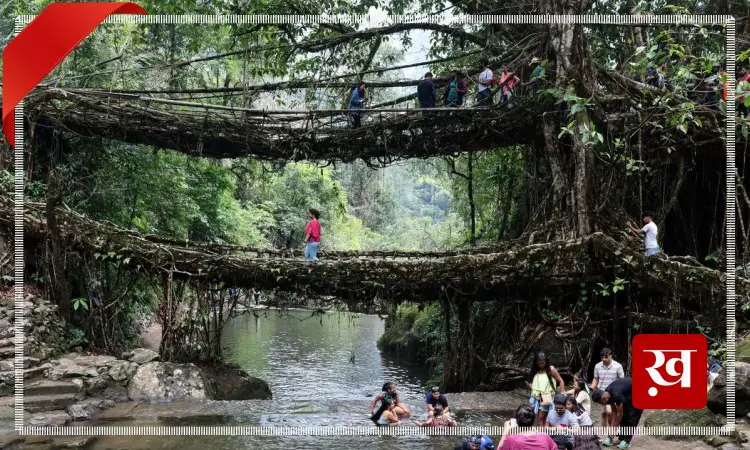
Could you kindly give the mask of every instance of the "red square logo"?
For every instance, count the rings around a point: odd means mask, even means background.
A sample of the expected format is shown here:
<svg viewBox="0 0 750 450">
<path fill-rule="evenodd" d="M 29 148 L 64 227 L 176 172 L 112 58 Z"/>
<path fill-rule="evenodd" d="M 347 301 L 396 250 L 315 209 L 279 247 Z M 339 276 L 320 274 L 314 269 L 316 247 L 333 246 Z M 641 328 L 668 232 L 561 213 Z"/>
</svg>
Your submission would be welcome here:
<svg viewBox="0 0 750 450">
<path fill-rule="evenodd" d="M 707 403 L 707 379 L 708 375 L 707 340 L 702 334 L 639 334 L 634 337 L 632 344 L 632 400 L 635 407 L 641 409 L 703 409 Z"/>
</svg>

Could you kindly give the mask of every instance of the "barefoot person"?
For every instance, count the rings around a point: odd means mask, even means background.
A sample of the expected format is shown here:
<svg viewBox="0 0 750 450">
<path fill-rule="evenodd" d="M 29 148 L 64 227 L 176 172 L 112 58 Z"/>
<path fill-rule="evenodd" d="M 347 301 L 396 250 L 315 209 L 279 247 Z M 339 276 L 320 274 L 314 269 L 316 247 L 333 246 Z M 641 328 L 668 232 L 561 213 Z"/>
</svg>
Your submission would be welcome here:
<svg viewBox="0 0 750 450">
<path fill-rule="evenodd" d="M 632 378 L 622 378 L 612 382 L 604 391 L 598 390 L 594 391 L 592 397 L 594 401 L 606 406 L 611 406 L 613 412 L 612 427 L 621 427 L 625 428 L 624 433 L 628 432 L 627 428 L 633 428 L 637 426 L 640 420 L 643 410 L 634 407 L 632 401 Z M 617 449 L 625 449 L 629 448 L 633 435 L 631 434 L 620 434 Z M 610 435 L 602 444 L 606 446 L 610 446 L 614 444 Z"/>
<path fill-rule="evenodd" d="M 624 371 L 622 365 L 614 360 L 612 356 L 612 352 L 609 348 L 605 348 L 600 351 L 601 362 L 597 363 L 594 370 L 594 378 L 590 387 L 593 390 L 599 389 L 603 391 L 614 381 L 625 377 Z M 611 425 L 613 417 L 611 405 L 606 405 L 602 410 L 601 421 L 601 427 L 613 426 Z"/>
<path fill-rule="evenodd" d="M 561 377 L 555 368 L 550 365 L 549 357 L 543 352 L 538 352 L 535 356 L 532 364 L 530 376 L 532 378 L 531 389 L 532 389 L 530 401 L 537 415 L 537 422 L 540 427 L 545 425 L 546 418 L 552 404 L 552 399 L 555 394 L 561 393 L 564 387 L 564 383 Z"/>
<path fill-rule="evenodd" d="M 383 391 L 375 397 L 371 405 L 370 414 L 373 421 L 377 423 L 384 411 L 388 409 L 390 403 L 393 402 L 394 406 L 394 411 L 398 417 L 403 418 L 410 416 L 410 410 L 404 404 L 400 402 L 400 397 L 396 389 L 395 383 L 386 383 L 383 387 Z M 380 401 L 381 405 L 377 412 L 375 412 L 375 407 L 378 401 Z"/>
<path fill-rule="evenodd" d="M 321 234 L 321 227 L 319 221 L 318 221 L 320 213 L 315 209 L 311 208 L 308 213 L 308 217 L 310 221 L 307 225 L 305 231 L 305 254 L 304 256 L 306 260 L 310 260 L 317 261 L 318 259 L 317 255 L 320 244 Z"/>
</svg>

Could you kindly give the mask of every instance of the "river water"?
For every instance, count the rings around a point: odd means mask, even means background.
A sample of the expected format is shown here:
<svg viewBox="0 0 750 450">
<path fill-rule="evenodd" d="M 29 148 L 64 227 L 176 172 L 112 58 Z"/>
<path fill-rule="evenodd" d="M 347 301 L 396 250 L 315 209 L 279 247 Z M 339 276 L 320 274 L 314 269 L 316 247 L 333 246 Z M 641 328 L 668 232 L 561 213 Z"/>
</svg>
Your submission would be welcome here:
<svg viewBox="0 0 750 450">
<path fill-rule="evenodd" d="M 422 367 L 382 355 L 376 344 L 384 329 L 384 321 L 377 316 L 331 313 L 315 316 L 309 311 L 295 310 L 285 312 L 265 310 L 236 317 L 227 325 L 223 337 L 227 357 L 252 375 L 268 381 L 273 394 L 273 400 L 237 404 L 238 410 L 221 417 L 193 417 L 155 419 L 160 414 L 127 423 L 116 423 L 111 425 L 207 425 L 328 426 L 337 425 L 375 427 L 368 417 L 370 403 L 386 381 L 395 382 L 403 402 L 410 406 L 415 420 L 423 420 L 427 417 L 424 405 L 426 372 Z M 461 441 L 461 437 L 423 436 L 383 437 L 252 437 L 114 437 L 100 437 L 91 448 L 96 449 L 157 449 L 178 448 L 182 450 L 210 449 L 214 450 L 245 449 L 289 449 L 326 448 L 382 450 L 409 449 L 420 450 L 451 449 Z M 501 426 L 504 420 L 501 413 L 458 413 L 453 415 L 461 426 Z M 414 425 L 413 420 L 406 420 L 406 425 Z"/>
</svg>

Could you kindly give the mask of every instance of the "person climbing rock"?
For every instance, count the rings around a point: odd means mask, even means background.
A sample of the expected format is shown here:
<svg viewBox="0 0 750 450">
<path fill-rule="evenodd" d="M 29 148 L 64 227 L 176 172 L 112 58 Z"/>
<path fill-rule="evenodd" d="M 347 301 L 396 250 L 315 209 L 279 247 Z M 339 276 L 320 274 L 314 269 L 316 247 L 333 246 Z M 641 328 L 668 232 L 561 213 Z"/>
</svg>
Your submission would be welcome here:
<svg viewBox="0 0 750 450">
<path fill-rule="evenodd" d="M 644 227 L 641 229 L 636 228 L 632 221 L 628 221 L 628 225 L 632 231 L 638 235 L 641 233 L 645 233 L 645 244 L 646 256 L 652 256 L 659 253 L 659 247 L 657 241 L 658 229 L 652 218 L 649 214 L 643 216 Z"/>
<path fill-rule="evenodd" d="M 362 81 L 353 89 L 348 107 L 353 123 L 353 128 L 357 128 L 361 126 L 362 111 L 365 101 L 365 96 L 366 94 L 364 81 Z"/>
<path fill-rule="evenodd" d="M 417 92 L 420 108 L 433 108 L 436 106 L 437 98 L 436 87 L 433 81 L 433 75 L 431 72 L 427 72 L 424 77 L 424 78 L 418 85 Z"/>
<path fill-rule="evenodd" d="M 400 401 L 400 397 L 397 391 L 395 383 L 384 383 L 381 393 L 375 396 L 370 409 L 371 420 L 377 423 L 384 411 L 386 411 L 390 402 L 394 402 L 394 410 L 398 417 L 404 418 L 410 416 L 410 410 Z M 377 412 L 375 412 L 375 405 L 380 401 L 381 405 Z"/>
<path fill-rule="evenodd" d="M 450 414 L 447 398 L 445 395 L 440 393 L 440 388 L 436 386 L 431 388 L 431 392 L 427 394 L 426 402 L 428 411 L 428 417 L 433 417 L 434 408 L 436 408 L 439 404 L 443 410 L 443 414 Z"/>
<path fill-rule="evenodd" d="M 448 107 L 457 107 L 462 105 L 464 95 L 468 92 L 468 87 L 462 76 L 461 71 L 456 71 L 453 77 L 446 87 L 444 95 L 444 104 Z"/>
<path fill-rule="evenodd" d="M 619 431 L 624 434 L 618 435 L 619 443 L 616 445 L 618 449 L 628 449 L 633 436 L 632 429 L 638 426 L 643 410 L 634 407 L 632 401 L 632 378 L 622 378 L 614 381 L 603 391 L 598 389 L 592 393 L 592 397 L 594 401 L 606 406 L 611 406 L 613 412 L 612 427 L 622 427 L 625 429 Z M 610 436 L 603 441 L 601 445 L 610 446 L 615 444 Z"/>
<path fill-rule="evenodd" d="M 319 221 L 318 221 L 320 213 L 315 209 L 311 208 L 308 213 L 308 217 L 310 221 L 307 225 L 305 231 L 305 253 L 304 258 L 308 260 L 318 261 L 317 255 L 320 244 L 321 234 L 321 227 Z"/>
</svg>

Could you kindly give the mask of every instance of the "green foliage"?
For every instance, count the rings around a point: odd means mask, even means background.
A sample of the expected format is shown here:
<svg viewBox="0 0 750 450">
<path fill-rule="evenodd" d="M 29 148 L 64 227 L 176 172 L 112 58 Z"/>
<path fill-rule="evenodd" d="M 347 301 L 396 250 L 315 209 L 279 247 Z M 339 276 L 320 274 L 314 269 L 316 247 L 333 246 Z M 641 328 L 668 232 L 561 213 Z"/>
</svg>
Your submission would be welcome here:
<svg viewBox="0 0 750 450">
<path fill-rule="evenodd" d="M 67 333 L 68 335 L 66 339 L 67 348 L 85 345 L 89 342 L 84 331 L 77 327 L 69 327 Z"/>
<path fill-rule="evenodd" d="M 89 309 L 88 303 L 87 299 L 80 297 L 79 297 L 72 300 L 73 306 L 74 311 L 78 311 L 79 308 L 84 308 L 87 312 Z"/>
</svg>

